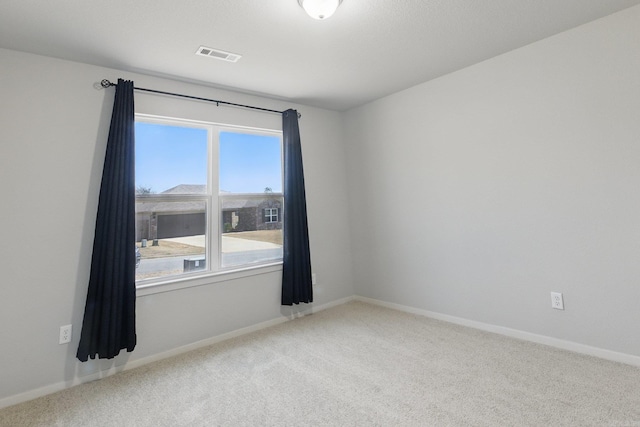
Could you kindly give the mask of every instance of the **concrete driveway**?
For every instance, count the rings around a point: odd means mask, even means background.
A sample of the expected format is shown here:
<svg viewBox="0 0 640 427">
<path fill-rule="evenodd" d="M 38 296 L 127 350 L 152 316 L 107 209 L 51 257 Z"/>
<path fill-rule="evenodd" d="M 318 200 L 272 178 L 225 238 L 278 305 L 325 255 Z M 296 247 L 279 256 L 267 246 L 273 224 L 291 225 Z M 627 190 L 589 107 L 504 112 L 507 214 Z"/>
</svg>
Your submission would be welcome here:
<svg viewBox="0 0 640 427">
<path fill-rule="evenodd" d="M 224 234 L 222 236 L 222 253 L 244 252 L 257 250 L 276 249 L 280 249 L 282 246 L 273 243 L 239 238 L 231 237 Z M 201 247 L 205 247 L 205 235 L 199 235 L 197 236 L 188 236 L 184 237 L 163 239 L 163 240 L 170 241 Z"/>
</svg>

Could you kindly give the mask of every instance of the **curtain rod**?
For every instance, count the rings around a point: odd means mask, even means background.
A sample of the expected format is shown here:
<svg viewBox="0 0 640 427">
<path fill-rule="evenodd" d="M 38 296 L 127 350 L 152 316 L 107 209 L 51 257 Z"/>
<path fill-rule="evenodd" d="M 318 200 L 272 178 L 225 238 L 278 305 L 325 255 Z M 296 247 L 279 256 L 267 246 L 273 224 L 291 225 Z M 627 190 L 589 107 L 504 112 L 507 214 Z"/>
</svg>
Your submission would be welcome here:
<svg viewBox="0 0 640 427">
<path fill-rule="evenodd" d="M 215 103 L 218 107 L 220 104 L 238 107 L 268 112 L 280 114 L 285 112 L 276 110 L 241 104 L 218 100 L 187 95 L 168 92 L 150 89 L 135 87 L 134 85 L 134 90 L 172 96 L 185 98 Z M 103 79 L 101 82 L 101 87 L 106 88 L 113 86 L 117 86 L 117 84 L 112 82 L 107 79 Z M 298 118 L 301 118 L 301 114 L 298 112 Z"/>
</svg>

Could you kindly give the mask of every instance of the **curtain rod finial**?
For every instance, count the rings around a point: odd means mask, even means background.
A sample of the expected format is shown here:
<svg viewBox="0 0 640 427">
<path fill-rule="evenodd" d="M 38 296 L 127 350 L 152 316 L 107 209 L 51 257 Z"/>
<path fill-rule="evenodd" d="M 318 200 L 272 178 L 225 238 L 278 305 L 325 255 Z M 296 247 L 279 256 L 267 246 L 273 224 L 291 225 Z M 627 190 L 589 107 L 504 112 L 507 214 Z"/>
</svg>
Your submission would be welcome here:
<svg viewBox="0 0 640 427">
<path fill-rule="evenodd" d="M 103 88 L 107 88 L 111 86 L 116 86 L 115 84 L 110 82 L 109 80 L 105 79 L 103 79 L 100 84 Z"/>
</svg>

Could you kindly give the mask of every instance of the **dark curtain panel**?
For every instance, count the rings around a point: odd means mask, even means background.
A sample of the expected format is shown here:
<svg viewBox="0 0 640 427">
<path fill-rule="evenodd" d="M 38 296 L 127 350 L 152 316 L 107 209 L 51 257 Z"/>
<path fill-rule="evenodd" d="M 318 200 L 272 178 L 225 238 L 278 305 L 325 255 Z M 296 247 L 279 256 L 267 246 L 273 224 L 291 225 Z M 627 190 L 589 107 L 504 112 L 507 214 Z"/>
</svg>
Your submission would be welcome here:
<svg viewBox="0 0 640 427">
<path fill-rule="evenodd" d="M 283 254 L 282 299 L 282 305 L 290 305 L 302 303 L 309 303 L 313 301 L 311 277 L 311 267 L 304 179 L 300 138 L 297 111 L 290 109 L 283 113 L 284 178 L 284 206 L 283 225 L 284 229 Z"/>
<path fill-rule="evenodd" d="M 76 357 L 81 361 L 96 357 L 109 359 L 118 355 L 121 349 L 133 350 L 136 344 L 135 321 L 135 209 L 134 144 L 135 128 L 133 82 L 119 79 L 117 84 L 104 164 L 99 200 L 88 291 L 80 341 Z"/>
</svg>

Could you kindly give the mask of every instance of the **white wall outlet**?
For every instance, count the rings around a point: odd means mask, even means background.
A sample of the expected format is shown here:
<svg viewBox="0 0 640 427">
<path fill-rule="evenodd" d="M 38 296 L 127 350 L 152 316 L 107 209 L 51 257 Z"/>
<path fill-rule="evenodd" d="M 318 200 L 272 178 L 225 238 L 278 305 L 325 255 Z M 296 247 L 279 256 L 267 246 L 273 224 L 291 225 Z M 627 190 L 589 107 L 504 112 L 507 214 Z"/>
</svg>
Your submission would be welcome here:
<svg viewBox="0 0 640 427">
<path fill-rule="evenodd" d="M 71 341 L 72 331 L 72 326 L 70 323 L 69 325 L 65 325 L 60 327 L 59 344 L 65 344 L 70 342 Z"/>
<path fill-rule="evenodd" d="M 555 292 L 551 292 L 551 304 L 552 308 L 562 310 L 564 310 L 563 297 L 562 293 Z"/>
<path fill-rule="evenodd" d="M 317 285 L 317 275 L 314 273 L 312 273 L 312 285 Z"/>
</svg>

